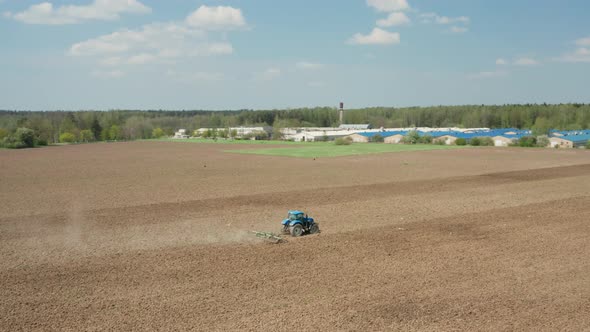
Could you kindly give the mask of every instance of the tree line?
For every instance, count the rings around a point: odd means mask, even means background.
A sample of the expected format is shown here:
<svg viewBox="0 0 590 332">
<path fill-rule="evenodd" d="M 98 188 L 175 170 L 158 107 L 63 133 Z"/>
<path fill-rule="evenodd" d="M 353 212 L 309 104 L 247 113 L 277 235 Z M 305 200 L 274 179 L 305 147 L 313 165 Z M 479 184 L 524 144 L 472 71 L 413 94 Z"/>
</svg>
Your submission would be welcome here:
<svg viewBox="0 0 590 332">
<path fill-rule="evenodd" d="M 172 135 L 178 128 L 185 128 L 189 134 L 199 128 L 225 128 L 243 126 L 271 126 L 275 128 L 296 127 L 334 127 L 339 125 L 339 110 L 333 107 L 317 107 L 280 110 L 186 111 L 148 111 L 126 110 L 98 111 L 0 111 L 0 141 L 4 146 L 15 147 L 20 146 L 24 137 L 30 145 L 31 130 L 34 145 L 40 145 L 56 143 L 146 139 Z M 474 105 L 395 108 L 391 107 L 378 107 L 344 110 L 344 123 L 369 123 L 375 128 L 428 127 L 505 128 L 532 129 L 538 135 L 546 133 L 551 129 L 566 130 L 576 130 L 590 128 L 590 104 L 527 104 L 523 105 Z"/>
</svg>

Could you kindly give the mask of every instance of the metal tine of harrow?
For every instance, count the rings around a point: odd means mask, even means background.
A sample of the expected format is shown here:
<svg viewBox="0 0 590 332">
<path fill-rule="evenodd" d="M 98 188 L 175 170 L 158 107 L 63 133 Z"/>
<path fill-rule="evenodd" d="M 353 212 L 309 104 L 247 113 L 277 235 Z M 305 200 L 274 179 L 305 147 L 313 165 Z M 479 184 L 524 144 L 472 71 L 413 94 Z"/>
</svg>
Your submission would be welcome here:
<svg viewBox="0 0 590 332">
<path fill-rule="evenodd" d="M 266 240 L 272 241 L 276 243 L 282 242 L 283 240 L 282 238 L 274 234 L 275 233 L 268 232 L 252 231 L 257 237 L 262 238 Z"/>
</svg>

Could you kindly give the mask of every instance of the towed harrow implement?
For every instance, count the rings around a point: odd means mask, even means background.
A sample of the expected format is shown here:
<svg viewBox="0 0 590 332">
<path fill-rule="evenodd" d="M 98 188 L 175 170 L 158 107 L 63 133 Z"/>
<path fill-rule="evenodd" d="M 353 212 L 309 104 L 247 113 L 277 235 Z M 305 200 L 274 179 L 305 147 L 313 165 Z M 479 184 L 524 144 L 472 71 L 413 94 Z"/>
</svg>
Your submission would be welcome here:
<svg viewBox="0 0 590 332">
<path fill-rule="evenodd" d="M 252 231 L 253 234 L 257 237 L 273 243 L 280 243 L 285 241 L 283 238 L 271 232 L 264 232 L 256 231 Z"/>
</svg>

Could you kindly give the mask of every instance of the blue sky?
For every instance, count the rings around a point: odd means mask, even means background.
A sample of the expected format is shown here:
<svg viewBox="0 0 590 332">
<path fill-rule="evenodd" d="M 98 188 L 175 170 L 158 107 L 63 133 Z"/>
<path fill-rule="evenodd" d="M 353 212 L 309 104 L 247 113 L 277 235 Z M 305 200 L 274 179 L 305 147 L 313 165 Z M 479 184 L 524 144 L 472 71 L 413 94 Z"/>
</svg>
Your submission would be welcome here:
<svg viewBox="0 0 590 332">
<path fill-rule="evenodd" d="M 590 102 L 590 19 L 590 2 L 585 0 L 518 0 L 210 0 L 206 1 L 188 0 L 72 0 L 56 1 L 0 0 L 0 109 L 35 110 L 124 109 L 257 109 L 334 106 L 341 100 L 348 107 L 476 104 Z"/>
</svg>

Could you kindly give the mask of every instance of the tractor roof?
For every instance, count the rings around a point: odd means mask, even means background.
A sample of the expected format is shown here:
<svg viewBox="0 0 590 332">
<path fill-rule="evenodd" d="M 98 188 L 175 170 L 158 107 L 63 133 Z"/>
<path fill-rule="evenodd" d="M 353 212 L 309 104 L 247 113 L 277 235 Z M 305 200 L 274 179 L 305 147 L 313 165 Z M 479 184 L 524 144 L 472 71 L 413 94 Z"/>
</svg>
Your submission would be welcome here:
<svg viewBox="0 0 590 332">
<path fill-rule="evenodd" d="M 305 213 L 299 210 L 289 210 L 288 213 L 291 214 L 305 214 Z"/>
</svg>

